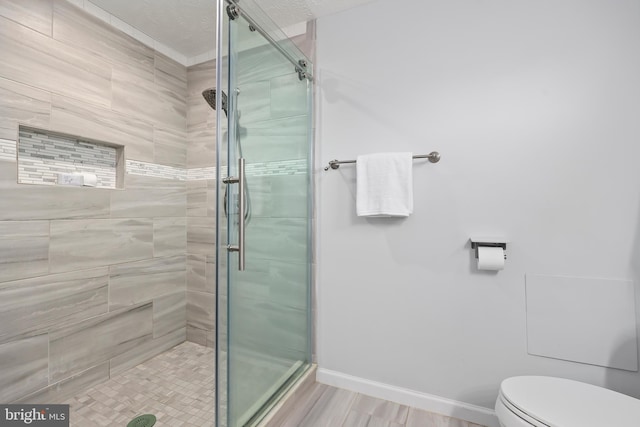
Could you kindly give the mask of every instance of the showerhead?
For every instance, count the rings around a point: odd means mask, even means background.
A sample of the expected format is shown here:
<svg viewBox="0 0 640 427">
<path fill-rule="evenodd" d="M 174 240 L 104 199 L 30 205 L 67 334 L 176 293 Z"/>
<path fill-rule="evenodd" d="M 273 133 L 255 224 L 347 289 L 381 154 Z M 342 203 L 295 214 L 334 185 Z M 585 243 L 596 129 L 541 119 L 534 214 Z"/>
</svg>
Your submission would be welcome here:
<svg viewBox="0 0 640 427">
<path fill-rule="evenodd" d="M 211 88 L 203 91 L 202 94 L 204 98 L 211 107 L 215 110 L 216 108 L 216 92 L 217 92 L 215 88 Z M 222 109 L 227 116 L 228 112 L 227 108 L 228 104 L 228 100 L 227 96 L 224 91 L 221 91 L 221 95 Z"/>
</svg>

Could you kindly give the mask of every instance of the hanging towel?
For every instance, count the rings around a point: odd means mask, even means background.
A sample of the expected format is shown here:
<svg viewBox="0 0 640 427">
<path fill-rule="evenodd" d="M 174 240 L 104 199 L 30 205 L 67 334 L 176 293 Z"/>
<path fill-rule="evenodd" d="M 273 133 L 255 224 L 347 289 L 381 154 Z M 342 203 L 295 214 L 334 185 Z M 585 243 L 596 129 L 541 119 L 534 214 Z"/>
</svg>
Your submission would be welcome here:
<svg viewBox="0 0 640 427">
<path fill-rule="evenodd" d="M 357 177 L 357 215 L 369 217 L 408 217 L 413 211 L 412 166 L 412 153 L 406 152 L 398 153 L 378 153 L 358 156 L 356 161 Z"/>
</svg>

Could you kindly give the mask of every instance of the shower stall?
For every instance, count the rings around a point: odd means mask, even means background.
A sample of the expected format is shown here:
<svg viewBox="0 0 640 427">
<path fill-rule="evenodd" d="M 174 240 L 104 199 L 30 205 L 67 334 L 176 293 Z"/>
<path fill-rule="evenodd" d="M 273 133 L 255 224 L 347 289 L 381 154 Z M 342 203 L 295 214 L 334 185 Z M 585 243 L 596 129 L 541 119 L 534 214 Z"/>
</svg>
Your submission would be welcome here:
<svg viewBox="0 0 640 427">
<path fill-rule="evenodd" d="M 5 56 L 0 69 L 0 404 L 70 404 L 71 425 L 125 425 L 157 418 L 158 424 L 212 426 L 237 427 L 258 424 L 282 394 L 309 368 L 311 360 L 311 219 L 312 63 L 252 1 L 152 2 L 115 2 L 111 0 L 0 0 L 0 48 Z M 207 23 L 210 34 L 190 57 L 172 50 L 142 31 L 145 17 L 182 25 L 179 13 L 190 14 L 186 22 Z"/>
<path fill-rule="evenodd" d="M 218 29 L 216 96 L 209 92 L 208 101 L 215 101 L 217 124 L 217 207 L 216 211 L 217 321 L 217 426 L 234 426 L 256 425 L 287 388 L 309 368 L 311 361 L 311 238 L 312 196 L 311 174 L 312 152 L 312 63 L 253 1 L 231 2 L 219 0 L 217 5 Z"/>
</svg>

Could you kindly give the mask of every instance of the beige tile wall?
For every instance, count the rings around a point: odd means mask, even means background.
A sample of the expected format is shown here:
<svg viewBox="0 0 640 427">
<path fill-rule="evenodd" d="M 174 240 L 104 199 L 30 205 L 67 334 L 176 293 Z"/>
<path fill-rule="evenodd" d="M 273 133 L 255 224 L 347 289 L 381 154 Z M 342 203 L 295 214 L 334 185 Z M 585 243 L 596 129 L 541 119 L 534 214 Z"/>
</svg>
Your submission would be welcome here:
<svg viewBox="0 0 640 427">
<path fill-rule="evenodd" d="M 216 180 L 197 180 L 187 182 L 187 340 L 211 347 L 215 345 L 215 201 Z M 215 166 L 216 161 L 215 150 L 216 114 L 203 99 L 201 91 L 215 86 L 215 60 L 207 62 L 188 68 L 187 111 L 187 139 L 188 143 L 187 164 L 189 168 L 201 168 Z"/>
<path fill-rule="evenodd" d="M 54 402 L 151 357 L 187 339 L 187 290 L 187 185 L 186 181 L 126 175 L 124 190 L 76 188 L 17 184 L 16 161 L 0 160 L 0 401 Z M 187 123 L 188 89 L 186 68 L 83 12 L 64 0 L 0 0 L 0 138 L 16 141 L 19 124 L 125 145 L 125 158 L 181 168 L 187 168 Z M 212 318 L 198 300 L 197 320 L 213 330 Z M 195 239 L 203 251 L 211 235 Z M 205 149 L 214 149 L 211 141 Z"/>
</svg>

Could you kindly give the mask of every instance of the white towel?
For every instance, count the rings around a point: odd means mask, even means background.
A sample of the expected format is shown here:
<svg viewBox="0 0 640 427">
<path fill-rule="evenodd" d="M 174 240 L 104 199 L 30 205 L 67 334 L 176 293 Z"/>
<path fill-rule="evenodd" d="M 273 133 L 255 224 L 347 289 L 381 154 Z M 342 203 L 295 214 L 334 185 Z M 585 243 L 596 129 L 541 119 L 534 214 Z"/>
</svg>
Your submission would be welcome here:
<svg viewBox="0 0 640 427">
<path fill-rule="evenodd" d="M 413 211 L 412 164 L 412 153 L 402 152 L 400 153 L 380 153 L 358 156 L 356 164 L 357 172 L 357 215 L 372 217 L 408 217 Z"/>
</svg>

